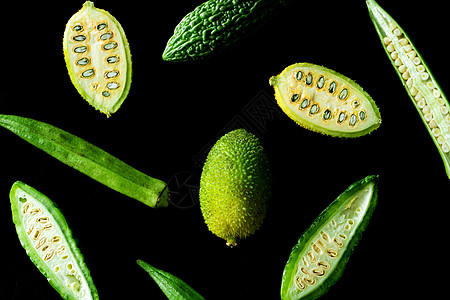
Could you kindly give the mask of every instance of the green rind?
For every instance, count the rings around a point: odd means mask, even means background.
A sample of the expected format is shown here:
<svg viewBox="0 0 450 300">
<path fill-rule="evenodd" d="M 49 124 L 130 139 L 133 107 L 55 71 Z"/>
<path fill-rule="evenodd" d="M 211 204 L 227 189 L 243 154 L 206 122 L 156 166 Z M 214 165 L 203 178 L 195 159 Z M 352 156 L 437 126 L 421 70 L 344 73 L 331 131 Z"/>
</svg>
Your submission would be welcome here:
<svg viewBox="0 0 450 300">
<path fill-rule="evenodd" d="M 17 116 L 0 114 L 0 126 L 9 130 L 28 142 L 64 163 L 114 190 L 137 200 L 153 208 L 160 207 L 167 207 L 169 194 L 166 183 L 157 179 L 152 178 L 126 164 L 103 150 L 78 137 L 51 125 L 31 119 Z"/>
<path fill-rule="evenodd" d="M 357 83 L 353 80 L 331 69 L 321 66 L 309 63 L 297 63 L 285 68 L 278 76 L 272 76 L 269 80 L 269 84 L 275 88 L 275 98 L 285 114 L 289 116 L 295 123 L 311 131 L 335 137 L 352 138 L 363 136 L 370 133 L 379 128 L 381 124 L 381 116 L 379 110 L 371 96 Z M 302 122 L 297 121 L 295 116 L 282 100 L 281 92 L 277 84 L 277 77 L 282 76 L 289 69 L 294 67 L 305 67 L 318 69 L 329 73 L 349 82 L 351 86 L 355 88 L 364 95 L 371 105 L 379 121 L 371 126 L 361 131 L 349 132 L 330 130 L 325 127 L 321 127 L 318 129 L 319 126 L 311 123 L 304 119 Z"/>
<path fill-rule="evenodd" d="M 281 288 L 281 299 L 286 300 L 294 300 L 287 297 L 287 292 L 292 281 L 295 269 L 297 265 L 300 255 L 320 228 L 331 219 L 334 214 L 350 197 L 370 183 L 374 184 L 373 194 L 366 212 L 357 229 L 347 247 L 347 248 L 335 269 L 323 283 L 316 290 L 303 297 L 297 299 L 308 300 L 318 298 L 327 292 L 329 288 L 337 282 L 341 276 L 350 257 L 356 245 L 358 244 L 363 232 L 367 226 L 369 222 L 377 203 L 378 196 L 377 192 L 378 188 L 378 175 L 370 175 L 359 181 L 354 183 L 349 187 L 318 216 L 311 225 L 300 237 L 297 243 L 293 248 L 290 255 L 283 272 Z"/>
<path fill-rule="evenodd" d="M 373 16 L 372 6 L 373 6 L 380 10 L 390 18 L 403 33 L 413 47 L 416 53 L 417 57 L 419 57 L 422 63 L 426 68 L 429 75 L 436 87 L 440 90 L 442 98 L 448 103 L 449 103 L 442 89 L 438 83 L 435 79 L 426 62 L 420 54 L 407 34 L 403 29 L 384 9 L 380 7 L 376 1 L 370 0 L 366 0 L 370 17 L 376 29 L 378 35 L 382 43 L 383 35 L 383 30 L 378 23 L 374 15 Z M 419 107 L 417 107 L 416 102 L 407 85 L 402 79 L 402 75 L 399 71 L 393 60 L 391 58 L 389 52 L 384 45 L 383 48 L 387 55 L 390 62 L 400 79 L 407 93 L 414 105 L 417 111 L 435 145 L 438 150 L 444 165 L 447 176 L 450 180 L 450 155 L 443 152 L 440 145 L 433 136 L 433 134 L 425 119 L 424 119 Z"/>
<path fill-rule="evenodd" d="M 105 114 L 109 117 L 113 113 L 117 112 L 117 111 L 127 97 L 131 86 L 132 76 L 132 65 L 131 54 L 129 44 L 124 31 L 121 25 L 114 16 L 111 15 L 108 11 L 94 7 L 94 3 L 90 1 L 86 1 L 80 11 L 75 14 L 71 17 L 67 23 L 64 33 L 63 42 L 63 49 L 64 57 L 68 72 L 72 83 L 81 96 L 91 105 L 96 109 Z M 122 40 L 122 44 L 126 53 L 127 66 L 127 71 L 126 78 L 125 82 L 126 84 L 122 92 L 121 97 L 117 100 L 112 109 L 108 111 L 102 106 L 91 99 L 80 85 L 74 72 L 71 64 L 69 58 L 67 45 L 68 45 L 66 38 L 68 37 L 68 32 L 70 29 L 68 25 L 79 13 L 83 12 L 83 11 L 88 8 L 94 9 L 102 13 L 108 17 L 116 25 L 120 32 Z"/>
<path fill-rule="evenodd" d="M 158 285 L 165 295 L 171 300 L 204 300 L 204 298 L 196 291 L 186 283 L 177 277 L 169 273 L 156 268 L 145 262 L 141 260 L 137 260 L 137 264 L 149 274 Z"/>
<path fill-rule="evenodd" d="M 204 59 L 213 53 L 222 51 L 236 42 L 243 39 L 255 30 L 257 30 L 274 11 L 286 2 L 281 0 L 210 0 L 203 3 L 185 16 L 176 27 L 173 35 L 169 40 L 163 53 L 162 58 L 167 61 L 188 61 Z"/>
<path fill-rule="evenodd" d="M 71 252 L 72 252 L 89 287 L 89 290 L 93 299 L 98 299 L 99 297 L 95 286 L 91 277 L 90 272 L 85 263 L 84 258 L 80 251 L 64 217 L 60 211 L 49 198 L 33 188 L 22 182 L 18 181 L 13 184 L 10 193 L 10 198 L 13 221 L 14 222 L 19 239 L 22 246 L 31 260 L 40 271 L 48 280 L 51 286 L 65 299 L 73 299 L 70 293 L 67 293 L 66 288 L 58 282 L 57 277 L 53 275 L 53 271 L 48 268 L 47 266 L 36 253 L 36 251 L 28 242 L 27 234 L 25 228 L 23 228 L 20 217 L 20 212 L 17 206 L 15 194 L 17 190 L 22 190 L 44 205 L 48 210 L 57 223 L 67 242 Z"/>
</svg>

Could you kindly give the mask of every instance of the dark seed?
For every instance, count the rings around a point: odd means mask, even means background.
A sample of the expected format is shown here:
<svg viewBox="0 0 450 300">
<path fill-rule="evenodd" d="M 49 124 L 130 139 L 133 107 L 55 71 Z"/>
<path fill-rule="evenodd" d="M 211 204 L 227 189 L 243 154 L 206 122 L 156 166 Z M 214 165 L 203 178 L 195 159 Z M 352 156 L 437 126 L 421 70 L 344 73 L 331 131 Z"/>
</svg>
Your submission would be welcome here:
<svg viewBox="0 0 450 300">
<path fill-rule="evenodd" d="M 291 98 L 291 102 L 296 102 L 299 98 L 299 94 L 293 94 Z"/>
<path fill-rule="evenodd" d="M 108 43 L 104 45 L 103 44 L 103 49 L 106 50 L 110 50 L 114 49 L 119 45 L 115 42 L 112 42 Z"/>
<path fill-rule="evenodd" d="M 313 79 L 312 74 L 308 74 L 307 78 L 306 79 L 306 83 L 307 85 L 311 85 L 313 81 Z"/>
<path fill-rule="evenodd" d="M 89 69 L 83 72 L 82 73 L 82 77 L 89 77 L 93 76 L 95 72 L 94 73 L 94 69 Z"/>
<path fill-rule="evenodd" d="M 350 118 L 349 123 L 350 126 L 354 126 L 356 124 L 357 120 L 357 116 L 354 114 L 352 114 Z"/>
<path fill-rule="evenodd" d="M 341 123 L 346 119 L 346 114 L 345 112 L 341 112 L 339 115 L 338 122 Z"/>
<path fill-rule="evenodd" d="M 102 94 L 104 97 L 109 97 L 110 95 L 111 94 L 107 91 L 103 91 Z"/>
<path fill-rule="evenodd" d="M 97 30 L 102 30 L 106 28 L 107 26 L 107 24 L 105 23 L 99 23 L 101 24 L 97 25 Z"/>
<path fill-rule="evenodd" d="M 87 46 L 82 46 L 74 48 L 74 52 L 77 53 L 83 53 L 87 51 Z"/>
<path fill-rule="evenodd" d="M 312 115 L 316 114 L 319 110 L 319 106 L 317 104 L 313 104 L 310 110 L 310 114 Z"/>
<path fill-rule="evenodd" d="M 106 40 L 112 37 L 114 35 L 111 33 L 105 33 L 101 35 L 100 38 L 102 40 Z"/>
<path fill-rule="evenodd" d="M 87 57 L 83 58 L 82 58 L 77 61 L 76 64 L 82 66 L 89 64 L 90 62 L 89 58 L 85 58 Z"/>
<path fill-rule="evenodd" d="M 110 71 L 106 73 L 105 72 L 105 77 L 108 78 L 113 78 L 117 76 L 118 76 L 119 72 L 120 71 Z"/>
<path fill-rule="evenodd" d="M 318 81 L 317 86 L 317 88 L 321 89 L 322 88 L 323 88 L 325 81 L 323 76 L 321 76 Z"/>
<path fill-rule="evenodd" d="M 304 99 L 302 102 L 300 107 L 303 109 L 305 109 L 309 104 L 309 100 L 308 99 Z"/>
<path fill-rule="evenodd" d="M 339 95 L 339 99 L 342 100 L 343 100 L 347 97 L 348 93 L 348 90 L 347 89 L 343 89 Z"/>
<path fill-rule="evenodd" d="M 329 120 L 331 117 L 331 111 L 327 109 L 323 114 L 324 121 L 325 120 Z"/>
<path fill-rule="evenodd" d="M 336 85 L 337 85 L 335 81 L 334 81 L 330 84 L 328 92 L 329 91 L 330 93 L 334 93 L 336 89 Z"/>
<path fill-rule="evenodd" d="M 109 83 L 105 86 L 109 89 L 117 89 L 119 86 L 119 84 L 115 82 L 111 82 Z"/>
<path fill-rule="evenodd" d="M 84 28 L 80 25 L 75 25 L 73 28 L 74 31 L 82 31 L 83 29 Z"/>
<path fill-rule="evenodd" d="M 106 58 L 107 63 L 115 63 L 119 61 L 119 57 L 117 56 L 110 56 Z"/>
<path fill-rule="evenodd" d="M 361 121 L 365 120 L 366 116 L 366 115 L 364 111 L 360 111 L 359 113 L 359 117 Z"/>
<path fill-rule="evenodd" d="M 298 71 L 296 75 L 296 79 L 299 81 L 302 79 L 303 75 L 302 71 Z"/>
<path fill-rule="evenodd" d="M 82 41 L 86 40 L 86 36 L 82 35 L 77 35 L 79 36 L 74 36 L 73 39 L 75 41 Z"/>
</svg>

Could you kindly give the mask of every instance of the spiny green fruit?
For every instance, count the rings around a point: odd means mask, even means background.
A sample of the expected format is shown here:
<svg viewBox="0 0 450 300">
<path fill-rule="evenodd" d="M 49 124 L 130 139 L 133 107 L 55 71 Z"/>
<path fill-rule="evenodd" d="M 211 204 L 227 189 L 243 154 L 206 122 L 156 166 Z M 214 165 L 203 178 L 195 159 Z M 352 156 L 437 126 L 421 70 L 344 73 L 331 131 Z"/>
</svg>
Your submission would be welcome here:
<svg viewBox="0 0 450 300">
<path fill-rule="evenodd" d="M 252 235 L 261 225 L 265 216 L 269 199 L 271 195 L 271 176 L 268 158 L 257 137 L 243 129 L 238 129 L 228 133 L 219 139 L 209 152 L 202 173 L 200 183 L 200 204 L 202 213 L 209 230 L 219 237 L 226 240 L 228 246 L 236 246 L 238 241 Z"/>
</svg>

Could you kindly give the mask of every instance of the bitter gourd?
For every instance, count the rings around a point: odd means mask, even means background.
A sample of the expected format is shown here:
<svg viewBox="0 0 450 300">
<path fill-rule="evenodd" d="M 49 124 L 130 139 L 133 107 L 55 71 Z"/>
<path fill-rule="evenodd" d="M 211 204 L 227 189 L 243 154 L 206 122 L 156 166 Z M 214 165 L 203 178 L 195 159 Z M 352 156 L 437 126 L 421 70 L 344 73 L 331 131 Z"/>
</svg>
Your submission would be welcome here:
<svg viewBox="0 0 450 300">
<path fill-rule="evenodd" d="M 176 27 L 173 35 L 169 40 L 162 56 L 165 61 L 186 61 L 203 59 L 212 53 L 220 51 L 246 36 L 258 28 L 267 18 L 272 13 L 287 3 L 289 1 L 283 0 L 209 0 L 200 5 L 184 17 Z"/>
</svg>

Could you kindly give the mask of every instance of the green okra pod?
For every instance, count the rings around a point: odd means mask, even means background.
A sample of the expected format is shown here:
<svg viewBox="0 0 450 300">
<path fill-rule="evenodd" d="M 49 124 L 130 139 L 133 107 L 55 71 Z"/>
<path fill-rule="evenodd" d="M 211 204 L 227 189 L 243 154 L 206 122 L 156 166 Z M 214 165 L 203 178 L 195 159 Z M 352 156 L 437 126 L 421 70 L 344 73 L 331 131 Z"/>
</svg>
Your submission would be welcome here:
<svg viewBox="0 0 450 300">
<path fill-rule="evenodd" d="M 0 126 L 9 130 L 28 142 L 64 163 L 114 190 L 137 200 L 151 207 L 164 207 L 168 206 L 168 195 L 167 183 L 151 177 L 133 168 L 105 151 L 78 137 L 54 126 L 28 118 L 17 116 L 0 114 Z"/>
</svg>

